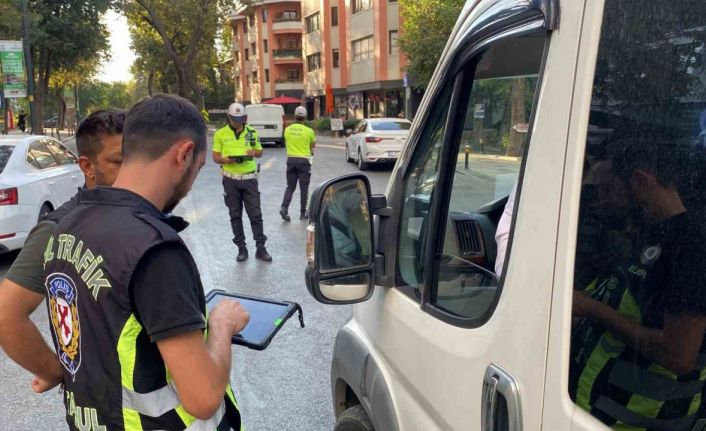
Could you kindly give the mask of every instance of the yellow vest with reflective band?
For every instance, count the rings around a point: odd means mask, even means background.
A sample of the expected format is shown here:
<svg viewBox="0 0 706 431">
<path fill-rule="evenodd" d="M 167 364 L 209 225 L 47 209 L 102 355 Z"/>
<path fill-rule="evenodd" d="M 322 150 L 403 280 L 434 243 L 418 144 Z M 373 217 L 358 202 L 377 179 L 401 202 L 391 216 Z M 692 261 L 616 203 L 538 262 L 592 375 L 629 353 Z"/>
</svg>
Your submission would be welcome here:
<svg viewBox="0 0 706 431">
<path fill-rule="evenodd" d="M 294 123 L 286 128 L 284 134 L 284 138 L 288 157 L 294 157 L 305 158 L 311 156 L 311 144 L 315 142 L 315 133 L 312 129 L 300 123 Z"/>
<path fill-rule="evenodd" d="M 243 131 L 236 137 L 235 133 L 230 126 L 227 125 L 215 132 L 214 139 L 213 152 L 220 153 L 223 157 L 234 156 L 246 156 L 247 150 L 263 150 L 256 130 L 248 125 L 245 125 Z M 222 165 L 222 169 L 226 172 L 233 174 L 246 174 L 255 172 L 257 169 L 257 163 L 254 158 L 251 160 L 246 160 L 240 163 L 233 163 Z"/>
<path fill-rule="evenodd" d="M 702 400 L 702 392 L 706 378 L 706 355 L 700 353 L 696 370 L 686 376 L 680 376 L 654 362 L 635 357 L 634 353 L 627 351 L 626 346 L 597 324 L 584 319 L 572 335 L 572 371 L 578 380 L 571 394 L 576 404 L 616 430 L 625 431 L 645 431 L 650 430 L 689 431 L 693 429 Z M 643 316 L 635 297 L 629 288 L 626 275 L 617 273 L 602 280 L 595 279 L 584 291 L 594 298 L 614 308 L 622 315 L 641 325 Z"/>
</svg>

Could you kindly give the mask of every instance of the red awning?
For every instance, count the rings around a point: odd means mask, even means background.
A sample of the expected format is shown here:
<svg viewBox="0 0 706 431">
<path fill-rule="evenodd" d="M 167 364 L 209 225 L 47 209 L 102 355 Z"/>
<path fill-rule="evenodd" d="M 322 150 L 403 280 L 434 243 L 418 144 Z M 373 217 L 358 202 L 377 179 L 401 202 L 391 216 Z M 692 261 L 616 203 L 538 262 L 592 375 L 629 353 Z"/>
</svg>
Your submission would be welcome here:
<svg viewBox="0 0 706 431">
<path fill-rule="evenodd" d="M 263 103 L 270 104 L 277 104 L 281 105 L 290 104 L 301 104 L 301 101 L 302 100 L 287 96 L 280 96 L 266 101 Z"/>
</svg>

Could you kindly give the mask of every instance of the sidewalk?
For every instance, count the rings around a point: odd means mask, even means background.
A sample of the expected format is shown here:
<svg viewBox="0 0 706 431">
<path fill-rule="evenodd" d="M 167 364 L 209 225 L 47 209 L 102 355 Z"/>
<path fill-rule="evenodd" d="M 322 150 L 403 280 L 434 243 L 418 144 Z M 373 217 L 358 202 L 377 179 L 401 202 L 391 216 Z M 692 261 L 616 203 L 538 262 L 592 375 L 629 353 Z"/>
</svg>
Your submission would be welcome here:
<svg viewBox="0 0 706 431">
<path fill-rule="evenodd" d="M 337 138 L 329 136 L 318 135 L 316 136 L 317 144 L 319 144 L 330 145 L 344 147 L 346 142 L 346 138 L 344 137 Z"/>
</svg>

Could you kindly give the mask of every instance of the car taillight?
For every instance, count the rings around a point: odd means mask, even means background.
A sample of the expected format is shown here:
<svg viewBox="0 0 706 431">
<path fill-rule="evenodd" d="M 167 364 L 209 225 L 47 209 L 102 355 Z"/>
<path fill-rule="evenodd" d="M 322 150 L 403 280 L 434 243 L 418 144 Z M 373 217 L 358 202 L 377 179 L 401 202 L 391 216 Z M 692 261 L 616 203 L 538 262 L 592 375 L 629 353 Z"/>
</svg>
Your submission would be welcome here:
<svg viewBox="0 0 706 431">
<path fill-rule="evenodd" d="M 382 138 L 371 136 L 366 136 L 365 141 L 365 142 L 370 143 L 377 143 L 382 141 L 384 139 Z"/>
<path fill-rule="evenodd" d="M 18 192 L 17 188 L 9 188 L 7 189 L 0 189 L 0 205 L 18 205 Z"/>
</svg>

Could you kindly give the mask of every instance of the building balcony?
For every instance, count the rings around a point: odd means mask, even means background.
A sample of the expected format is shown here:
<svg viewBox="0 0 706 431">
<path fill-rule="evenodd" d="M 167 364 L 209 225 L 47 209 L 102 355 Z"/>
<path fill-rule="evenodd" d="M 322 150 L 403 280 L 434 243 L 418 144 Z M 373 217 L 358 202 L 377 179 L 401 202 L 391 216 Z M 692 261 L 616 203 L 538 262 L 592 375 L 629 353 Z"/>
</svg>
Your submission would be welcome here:
<svg viewBox="0 0 706 431">
<path fill-rule="evenodd" d="M 277 49 L 272 52 L 273 59 L 275 64 L 300 64 L 303 62 L 302 51 L 301 49 Z"/>
<path fill-rule="evenodd" d="M 296 33 L 303 33 L 303 24 L 301 20 L 302 19 L 280 18 L 281 20 L 275 19 L 272 24 L 272 30 L 273 34 Z"/>
<path fill-rule="evenodd" d="M 304 90 L 304 85 L 303 80 L 275 80 L 275 91 L 294 90 Z"/>
</svg>

